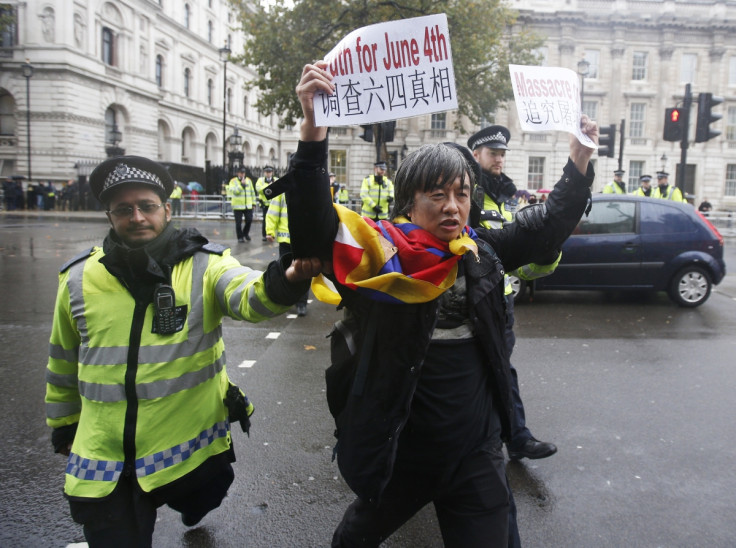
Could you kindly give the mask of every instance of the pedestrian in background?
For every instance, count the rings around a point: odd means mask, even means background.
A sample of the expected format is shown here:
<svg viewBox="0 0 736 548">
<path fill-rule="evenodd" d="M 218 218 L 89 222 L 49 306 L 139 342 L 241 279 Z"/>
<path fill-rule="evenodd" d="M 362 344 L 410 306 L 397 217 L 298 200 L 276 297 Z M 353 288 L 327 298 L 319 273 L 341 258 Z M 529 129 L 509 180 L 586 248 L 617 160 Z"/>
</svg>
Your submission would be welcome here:
<svg viewBox="0 0 736 548">
<path fill-rule="evenodd" d="M 223 316 L 258 323 L 286 311 L 306 290 L 316 267 L 308 260 L 292 261 L 288 255 L 269 265 L 264 273 L 242 266 L 225 247 L 210 242 L 194 228 L 179 230 L 172 225 L 169 198 L 175 184 L 164 166 L 144 157 L 124 156 L 105 160 L 89 176 L 93 194 L 104 205 L 111 228 L 101 247 L 93 247 L 69 261 L 61 269 L 47 364 L 46 411 L 55 451 L 68 456 L 64 491 L 74 520 L 82 525 L 89 547 L 127 546 L 150 547 L 158 508 L 164 504 L 181 513 L 184 525 L 193 526 L 222 502 L 232 481 L 234 454 L 229 424 L 237 420 L 247 432 L 253 406 L 227 376 L 222 328 Z"/>
<path fill-rule="evenodd" d="M 265 196 L 264 189 L 278 179 L 274 177 L 274 170 L 273 166 L 268 165 L 264 167 L 263 176 L 257 179 L 255 186 L 256 198 L 262 214 L 262 223 L 261 227 L 262 235 L 262 241 L 267 241 L 266 224 L 266 216 L 270 200 Z"/>
</svg>

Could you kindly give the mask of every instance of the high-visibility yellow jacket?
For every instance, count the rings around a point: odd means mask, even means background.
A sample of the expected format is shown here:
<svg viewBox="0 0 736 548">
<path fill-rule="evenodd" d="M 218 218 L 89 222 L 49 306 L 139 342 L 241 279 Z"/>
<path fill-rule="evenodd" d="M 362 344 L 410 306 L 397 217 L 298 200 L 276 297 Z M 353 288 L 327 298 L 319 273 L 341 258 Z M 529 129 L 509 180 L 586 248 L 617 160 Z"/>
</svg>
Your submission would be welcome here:
<svg viewBox="0 0 736 548">
<path fill-rule="evenodd" d="M 238 177 L 233 177 L 228 184 L 227 193 L 233 210 L 239 210 L 252 209 L 255 201 L 255 193 L 251 179 L 247 177 L 241 182 Z"/>
<path fill-rule="evenodd" d="M 659 186 L 655 186 L 652 191 L 651 197 L 654 198 L 669 200 L 679 202 L 686 202 L 682 195 L 682 193 L 680 189 L 673 185 L 668 185 L 663 192 Z"/>
<path fill-rule="evenodd" d="M 171 199 L 181 199 L 181 198 L 183 194 L 182 188 L 177 184 L 174 188 L 170 196 Z"/>
<path fill-rule="evenodd" d="M 228 415 L 223 399 L 229 385 L 221 327 L 222 317 L 257 322 L 277 315 L 289 308 L 270 299 L 266 292 L 264 274 L 241 265 L 226 248 L 210 243 L 172 267 L 171 277 L 181 329 L 167 336 L 152 332 L 154 307 L 140 303 L 100 261 L 106 254 L 98 247 L 60 272 L 47 369 L 46 409 L 48 426 L 56 428 L 79 423 L 66 468 L 65 493 L 72 497 L 102 498 L 112 492 L 122 474 L 133 475 L 142 489 L 147 492 L 176 480 L 200 466 L 207 459 L 228 450 L 231 442 Z"/>
<path fill-rule="evenodd" d="M 616 181 L 610 181 L 603 187 L 602 193 L 625 194 L 624 190 L 622 189 Z"/>
<path fill-rule="evenodd" d="M 286 194 L 281 194 L 270 201 L 266 216 L 266 234 L 275 238 L 278 243 L 290 243 L 290 236 L 288 224 L 288 212 L 285 198 Z"/>
<path fill-rule="evenodd" d="M 490 229 L 501 229 L 506 222 L 511 222 L 513 219 L 511 212 L 507 211 L 504 203 L 498 204 L 487 194 L 484 193 L 484 200 L 480 223 L 479 224 L 484 227 Z M 511 272 L 505 275 L 505 284 L 504 291 L 506 295 L 512 294 L 513 290 L 508 274 L 513 275 L 525 281 L 529 281 L 552 274 L 559 263 L 562 254 L 559 253 L 556 261 L 548 265 L 541 265 L 534 263 L 522 266 Z"/>
<path fill-rule="evenodd" d="M 263 176 L 257 179 L 255 186 L 256 198 L 261 204 L 265 204 L 267 208 L 269 204 L 269 199 L 265 196 L 264 189 L 278 179 L 277 177 L 273 177 L 269 183 Z"/>
<path fill-rule="evenodd" d="M 393 182 L 385 176 L 382 177 L 383 184 L 376 183 L 376 175 L 371 175 L 363 180 L 360 195 L 362 202 L 362 208 L 361 215 L 367 217 L 374 219 L 388 219 L 389 210 L 394 198 L 394 189 Z M 378 205 L 382 210 L 380 213 L 376 213 L 373 208 Z"/>
</svg>

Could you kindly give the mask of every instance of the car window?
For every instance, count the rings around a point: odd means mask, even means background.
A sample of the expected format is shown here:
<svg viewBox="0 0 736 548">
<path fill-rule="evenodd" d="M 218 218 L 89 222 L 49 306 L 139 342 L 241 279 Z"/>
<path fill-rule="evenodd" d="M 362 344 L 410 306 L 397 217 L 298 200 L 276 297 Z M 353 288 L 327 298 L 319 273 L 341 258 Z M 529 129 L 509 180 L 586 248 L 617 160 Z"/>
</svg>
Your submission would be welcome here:
<svg viewBox="0 0 736 548">
<path fill-rule="evenodd" d="M 636 202 L 605 201 L 594 202 L 589 215 L 582 218 L 573 233 L 582 235 L 599 234 L 616 234 L 631 233 L 635 232 L 635 224 Z"/>
<path fill-rule="evenodd" d="M 668 205 L 655 202 L 642 203 L 641 219 L 642 225 L 642 233 L 649 234 L 669 234 L 687 232 L 693 232 L 696 228 L 692 219 L 682 211 L 674 207 Z"/>
</svg>

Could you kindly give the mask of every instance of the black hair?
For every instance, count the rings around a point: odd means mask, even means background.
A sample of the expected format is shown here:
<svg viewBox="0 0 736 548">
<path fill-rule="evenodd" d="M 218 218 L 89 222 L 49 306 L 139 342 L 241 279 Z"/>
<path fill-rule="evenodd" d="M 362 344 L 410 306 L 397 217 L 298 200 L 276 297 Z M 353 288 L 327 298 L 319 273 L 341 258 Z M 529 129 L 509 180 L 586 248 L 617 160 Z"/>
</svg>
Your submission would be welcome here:
<svg viewBox="0 0 736 548">
<path fill-rule="evenodd" d="M 417 191 L 427 192 L 440 187 L 444 187 L 453 184 L 459 176 L 472 189 L 475 183 L 475 171 L 473 167 L 454 143 L 426 144 L 409 154 L 401 163 L 394 179 L 394 202 L 391 218 L 407 215 L 414 205 L 414 197 Z"/>
</svg>

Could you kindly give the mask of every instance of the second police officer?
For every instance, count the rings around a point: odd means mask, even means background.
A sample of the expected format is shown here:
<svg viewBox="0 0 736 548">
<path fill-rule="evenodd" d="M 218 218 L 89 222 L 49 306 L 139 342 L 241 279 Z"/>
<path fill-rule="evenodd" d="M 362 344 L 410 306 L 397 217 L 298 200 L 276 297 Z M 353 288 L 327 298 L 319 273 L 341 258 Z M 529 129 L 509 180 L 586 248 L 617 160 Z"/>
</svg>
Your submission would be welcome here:
<svg viewBox="0 0 736 548">
<path fill-rule="evenodd" d="M 388 219 L 389 211 L 391 205 L 394 199 L 394 191 L 393 182 L 385 176 L 387 167 L 386 162 L 380 161 L 374 164 L 374 174 L 367 177 L 362 181 L 360 196 L 362 201 L 362 208 L 361 215 L 376 220 L 381 220 Z"/>
</svg>

